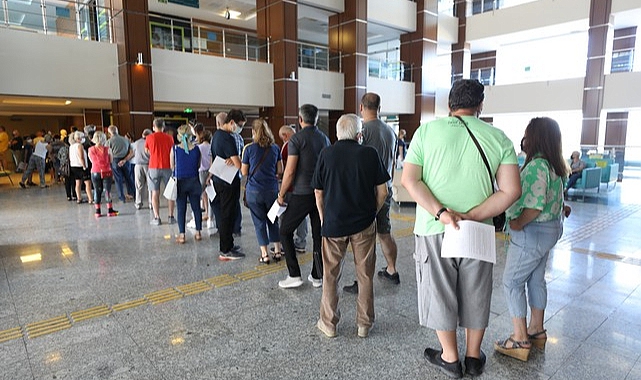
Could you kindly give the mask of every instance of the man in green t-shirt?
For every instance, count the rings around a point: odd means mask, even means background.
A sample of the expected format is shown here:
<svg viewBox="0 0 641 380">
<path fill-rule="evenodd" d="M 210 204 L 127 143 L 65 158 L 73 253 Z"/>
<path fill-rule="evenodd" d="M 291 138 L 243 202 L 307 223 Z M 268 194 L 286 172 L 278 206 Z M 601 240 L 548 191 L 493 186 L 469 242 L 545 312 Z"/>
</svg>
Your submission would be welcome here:
<svg viewBox="0 0 641 380">
<path fill-rule="evenodd" d="M 435 329 L 442 349 L 426 348 L 424 355 L 428 362 L 452 377 L 459 378 L 464 375 L 458 353 L 456 331 L 458 325 L 466 329 L 466 342 L 465 365 L 467 375 L 476 376 L 483 372 L 486 358 L 480 347 L 488 323 L 492 288 L 492 263 L 470 258 L 440 258 L 445 224 L 451 224 L 458 229 L 457 221 L 467 219 L 491 224 L 491 218 L 504 211 L 519 198 L 521 191 L 517 161 L 513 145 L 503 132 L 478 119 L 484 101 L 484 86 L 476 80 L 459 80 L 453 84 L 449 97 L 450 117 L 439 119 L 423 125 L 414 134 L 404 164 L 402 184 L 417 203 L 415 228 L 416 242 L 415 257 L 416 261 L 419 314 L 420 324 Z M 495 193 L 486 167 L 479 151 L 469 133 L 474 135 L 483 150 L 499 189 Z"/>
</svg>

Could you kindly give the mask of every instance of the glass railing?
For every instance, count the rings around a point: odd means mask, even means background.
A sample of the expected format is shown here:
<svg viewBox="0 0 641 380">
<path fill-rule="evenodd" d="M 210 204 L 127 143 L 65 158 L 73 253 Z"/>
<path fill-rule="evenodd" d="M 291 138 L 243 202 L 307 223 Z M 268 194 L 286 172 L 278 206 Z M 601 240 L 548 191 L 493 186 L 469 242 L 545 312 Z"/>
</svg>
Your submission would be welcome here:
<svg viewBox="0 0 641 380">
<path fill-rule="evenodd" d="M 369 77 L 398 81 L 412 81 L 411 74 L 411 67 L 407 63 L 400 61 L 378 60 L 380 59 L 368 58 L 368 73 Z"/>
<path fill-rule="evenodd" d="M 84 4 L 78 1 L 64 0 L 0 0 L 1 11 L 0 16 L 0 25 L 9 28 L 80 39 L 107 42 L 112 42 L 111 21 L 111 13 L 108 8 L 97 5 L 93 2 L 89 4 Z"/>
<path fill-rule="evenodd" d="M 298 67 L 327 71 L 338 72 L 342 72 L 341 59 L 341 53 L 330 49 L 326 46 L 303 43 L 298 43 Z"/>
<path fill-rule="evenodd" d="M 184 20 L 151 15 L 150 20 L 151 46 L 155 48 L 209 55 L 260 62 L 269 62 L 269 40 L 265 38 L 260 38 L 254 34 L 221 28 L 201 23 L 192 23 Z"/>
</svg>

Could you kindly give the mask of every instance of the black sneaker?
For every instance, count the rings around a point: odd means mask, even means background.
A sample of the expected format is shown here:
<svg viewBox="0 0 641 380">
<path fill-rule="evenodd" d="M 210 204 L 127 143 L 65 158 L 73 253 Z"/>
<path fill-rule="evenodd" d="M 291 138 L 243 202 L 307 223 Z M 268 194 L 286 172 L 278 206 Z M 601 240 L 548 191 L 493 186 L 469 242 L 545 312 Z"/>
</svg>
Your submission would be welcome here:
<svg viewBox="0 0 641 380">
<path fill-rule="evenodd" d="M 388 273 L 387 270 L 387 266 L 383 268 L 378 272 L 378 276 L 386 279 L 392 283 L 396 285 L 400 285 L 400 278 L 398 272 L 393 274 Z"/>
<path fill-rule="evenodd" d="M 219 260 L 224 261 L 238 260 L 239 259 L 245 258 L 245 254 L 241 252 L 232 250 L 228 252 L 221 252 L 219 255 Z"/>
<path fill-rule="evenodd" d="M 353 281 L 355 282 L 351 285 L 348 285 L 343 287 L 343 291 L 352 294 L 358 294 L 358 285 L 357 281 Z"/>
<path fill-rule="evenodd" d="M 20 187 L 24 189 L 26 189 L 27 185 L 26 187 L 25 183 L 21 182 L 19 182 Z"/>
<path fill-rule="evenodd" d="M 475 358 L 466 356 L 464 360 L 465 366 L 465 373 L 473 377 L 481 375 L 483 373 L 486 360 L 486 356 L 482 350 L 480 353 L 480 358 Z"/>
<path fill-rule="evenodd" d="M 456 362 L 452 363 L 445 362 L 442 358 L 442 350 L 438 351 L 430 348 L 426 348 L 424 352 L 424 356 L 428 363 L 438 368 L 442 372 L 448 376 L 452 378 L 462 378 L 463 374 L 461 362 L 457 360 Z"/>
</svg>

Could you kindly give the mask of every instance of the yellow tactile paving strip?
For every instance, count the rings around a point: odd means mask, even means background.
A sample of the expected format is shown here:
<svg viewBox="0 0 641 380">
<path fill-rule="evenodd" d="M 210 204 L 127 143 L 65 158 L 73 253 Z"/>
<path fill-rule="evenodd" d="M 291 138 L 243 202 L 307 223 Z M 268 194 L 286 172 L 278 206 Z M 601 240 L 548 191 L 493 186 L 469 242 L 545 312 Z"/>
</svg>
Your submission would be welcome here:
<svg viewBox="0 0 641 380">
<path fill-rule="evenodd" d="M 100 305 L 86 309 L 67 313 L 58 317 L 0 331 L 0 343 L 6 342 L 27 337 L 31 339 L 70 328 L 76 323 L 116 313 L 145 305 L 155 305 L 202 293 L 243 281 L 247 281 L 275 273 L 286 269 L 286 263 L 282 261 L 268 266 L 263 265 L 251 270 L 236 274 L 225 274 L 191 283 L 156 291 L 146 294 L 140 298 L 112 305 Z M 592 222 L 578 230 L 564 235 L 557 245 L 568 246 L 573 242 L 582 240 L 634 213 L 641 210 L 641 205 L 631 205 Z M 641 260 L 614 255 L 605 253 L 573 248 L 575 252 L 591 254 L 601 258 L 626 262 L 641 265 Z M 397 239 L 413 235 L 413 226 L 392 231 Z M 413 223 L 415 219 L 413 215 L 391 214 L 390 218 L 404 222 Z M 312 260 L 312 253 L 297 256 L 300 264 L 306 264 Z M 505 239 L 506 235 L 497 233 L 497 238 Z"/>
</svg>

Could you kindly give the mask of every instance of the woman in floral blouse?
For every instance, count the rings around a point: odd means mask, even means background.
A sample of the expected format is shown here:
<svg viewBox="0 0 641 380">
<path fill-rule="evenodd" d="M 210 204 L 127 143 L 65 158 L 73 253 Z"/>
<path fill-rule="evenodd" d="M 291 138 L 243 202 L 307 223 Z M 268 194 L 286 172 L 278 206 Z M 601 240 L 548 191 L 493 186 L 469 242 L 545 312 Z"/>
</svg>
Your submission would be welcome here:
<svg viewBox="0 0 641 380">
<path fill-rule="evenodd" d="M 525 131 L 523 149 L 527 156 L 520 174 L 522 189 L 522 197 L 506 211 L 510 229 L 510 241 L 503 279 L 504 288 L 514 330 L 511 336 L 494 344 L 495 350 L 501 353 L 526 362 L 532 345 L 542 348 L 547 340 L 546 331 L 543 327 L 544 313 L 547 302 L 547 292 L 545 280 L 545 268 L 549 253 L 562 234 L 562 214 L 568 217 L 571 209 L 563 204 L 563 185 L 568 173 L 567 165 L 562 157 L 561 134 L 558 123 L 551 118 L 532 118 Z M 530 325 L 526 325 L 527 310 L 528 302 L 531 310 Z"/>
</svg>

